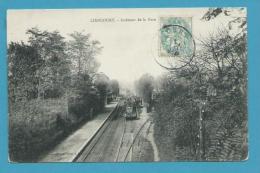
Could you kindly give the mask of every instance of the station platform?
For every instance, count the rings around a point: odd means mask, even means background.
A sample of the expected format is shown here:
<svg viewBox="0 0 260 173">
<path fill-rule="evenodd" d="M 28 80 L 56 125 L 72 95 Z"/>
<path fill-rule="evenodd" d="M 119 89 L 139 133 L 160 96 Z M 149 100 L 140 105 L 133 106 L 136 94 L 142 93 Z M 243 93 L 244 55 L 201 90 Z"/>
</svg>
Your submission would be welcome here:
<svg viewBox="0 0 260 173">
<path fill-rule="evenodd" d="M 117 102 L 113 102 L 105 106 L 105 113 L 101 113 L 96 116 L 96 117 L 82 125 L 81 127 L 68 136 L 51 150 L 50 151 L 39 158 L 38 162 L 72 162 L 73 160 L 98 130 L 103 124 L 117 105 Z"/>
</svg>

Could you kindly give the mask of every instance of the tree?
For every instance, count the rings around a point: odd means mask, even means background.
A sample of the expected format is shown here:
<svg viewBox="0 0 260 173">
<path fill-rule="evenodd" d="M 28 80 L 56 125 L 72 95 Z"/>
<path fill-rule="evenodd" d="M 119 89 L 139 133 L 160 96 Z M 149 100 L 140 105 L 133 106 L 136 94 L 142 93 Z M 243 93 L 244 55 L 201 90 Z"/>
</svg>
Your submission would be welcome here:
<svg viewBox="0 0 260 173">
<path fill-rule="evenodd" d="M 111 80 L 110 83 L 112 95 L 117 96 L 119 95 L 119 84 L 117 80 Z"/>
<path fill-rule="evenodd" d="M 107 102 L 107 95 L 109 87 L 109 82 L 110 84 L 109 78 L 103 73 L 99 73 L 95 75 L 94 84 L 97 88 L 100 94 L 100 102 L 101 102 L 100 104 L 102 109 L 104 108 Z"/>
<path fill-rule="evenodd" d="M 68 35 L 72 38 L 70 39 L 68 46 L 70 58 L 71 57 L 73 58 L 74 70 L 75 72 L 76 70 L 78 74 L 84 73 L 83 72 L 87 74 L 92 74 L 96 72 L 99 66 L 99 64 L 95 58 L 96 55 L 101 52 L 102 47 L 100 47 L 100 42 L 95 40 L 91 40 L 90 38 L 90 34 L 85 34 L 82 32 L 76 32 L 76 31 L 73 33 Z"/>
<path fill-rule="evenodd" d="M 8 46 L 8 61 L 9 73 L 8 71 L 9 95 L 10 101 L 15 102 L 18 100 L 25 100 L 35 98 L 37 94 L 36 90 L 35 85 L 37 82 L 35 76 L 37 72 L 37 69 L 41 66 L 42 60 L 39 54 L 35 48 L 22 42 L 21 43 L 17 43 L 11 42 Z"/>
<path fill-rule="evenodd" d="M 246 37 L 247 37 L 245 12 L 244 8 L 235 9 L 217 8 L 213 8 L 208 10 L 202 18 L 206 22 L 214 19 L 221 15 L 226 17 L 229 21 L 227 25 L 211 34 L 204 39 L 199 40 L 200 46 L 195 55 L 191 63 L 183 68 L 176 70 L 161 78 L 161 85 L 159 85 L 160 97 L 155 107 L 158 114 L 155 119 L 158 123 L 154 126 L 163 133 L 167 135 L 172 144 L 175 149 L 175 155 L 181 159 L 198 159 L 198 146 L 197 148 L 199 127 L 204 128 L 202 135 L 203 139 L 203 158 L 209 160 L 240 160 L 245 158 L 247 154 L 246 133 L 247 107 L 246 109 L 247 63 L 247 42 Z M 202 124 L 199 125 L 199 114 L 202 118 Z M 236 13 L 242 14 L 238 16 L 232 15 Z M 203 107 L 201 103 L 205 103 Z"/>
<path fill-rule="evenodd" d="M 44 97 L 53 97 L 53 94 L 58 94 L 58 96 L 63 94 L 63 90 L 68 86 L 68 82 L 70 77 L 70 67 L 69 69 L 70 62 L 66 53 L 66 43 L 63 38 L 58 31 L 49 32 L 47 31 L 41 31 L 37 28 L 32 28 L 27 31 L 27 34 L 29 34 L 29 44 L 36 49 L 41 58 L 42 62 L 37 71 L 35 76 L 38 80 L 37 85 L 38 94 L 37 98 Z"/>
<path fill-rule="evenodd" d="M 137 94 L 143 98 L 144 102 L 151 104 L 152 100 L 152 95 L 154 87 L 154 80 L 153 76 L 152 76 L 149 74 L 144 74 L 144 76 L 143 74 L 137 82 L 136 81 L 136 86 L 135 86 Z"/>
<path fill-rule="evenodd" d="M 208 155 L 209 159 L 218 160 L 239 160 L 247 158 L 247 146 L 246 141 L 247 135 L 247 127 L 246 123 L 247 117 L 247 46 L 247 24 L 245 8 L 227 9 L 219 8 L 217 13 L 213 14 L 216 9 L 209 9 L 202 19 L 211 20 L 220 15 L 229 16 L 228 28 L 225 30 L 224 34 L 220 34 L 215 37 L 211 37 L 207 41 L 203 42 L 203 47 L 209 51 L 212 56 L 205 56 L 208 58 L 215 56 L 214 60 L 218 70 L 217 76 L 211 80 L 216 85 L 219 100 L 217 104 L 211 106 L 210 110 L 214 109 L 218 106 L 222 105 L 223 113 L 221 114 L 216 114 L 213 116 L 217 130 L 213 132 L 217 134 L 211 137 L 212 144 Z M 210 129 L 213 129 L 212 124 Z"/>
</svg>

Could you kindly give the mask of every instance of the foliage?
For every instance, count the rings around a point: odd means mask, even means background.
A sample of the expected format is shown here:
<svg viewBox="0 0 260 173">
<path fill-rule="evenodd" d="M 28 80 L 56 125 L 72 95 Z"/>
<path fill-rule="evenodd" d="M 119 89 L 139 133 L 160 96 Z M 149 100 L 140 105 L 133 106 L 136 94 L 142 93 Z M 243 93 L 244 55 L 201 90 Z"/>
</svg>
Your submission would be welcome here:
<svg viewBox="0 0 260 173">
<path fill-rule="evenodd" d="M 118 96 L 119 94 L 119 84 L 117 80 L 111 80 L 110 83 L 111 91 L 114 96 Z"/>
<path fill-rule="evenodd" d="M 165 75 L 156 81 L 162 83 L 156 86 L 158 91 L 158 95 L 155 105 L 156 114 L 154 115 L 155 123 L 155 128 L 162 134 L 157 136 L 157 141 L 162 141 L 164 134 L 171 142 L 169 147 L 174 151 L 175 159 L 182 160 L 188 159 L 193 160 L 201 159 L 206 160 L 244 160 L 247 156 L 247 92 L 247 60 L 246 19 L 242 17 L 237 17 L 236 23 L 239 31 L 234 32 L 235 27 L 230 27 L 234 21 L 233 16 L 227 27 L 209 35 L 206 39 L 200 40 L 201 46 L 193 60 L 188 66 Z M 228 9 L 216 8 L 210 10 L 204 15 L 203 20 L 212 20 L 218 16 L 223 14 L 227 16 L 231 15 Z M 202 113 L 203 142 L 202 146 L 199 146 L 199 114 Z M 164 152 L 164 157 L 168 158 L 169 153 Z M 202 149 L 202 155 L 198 152 Z"/>
<path fill-rule="evenodd" d="M 84 34 L 84 32 L 75 32 L 70 34 L 71 39 L 68 44 L 68 53 L 71 58 L 72 58 L 74 71 L 77 71 L 78 74 L 85 73 L 91 74 L 96 72 L 99 66 L 99 64 L 95 58 L 96 55 L 101 51 L 102 47 L 99 46 L 101 42 L 94 40 L 90 40 L 90 34 Z"/>
<path fill-rule="evenodd" d="M 70 35 L 71 39 L 68 41 L 57 31 L 42 31 L 37 28 L 32 28 L 27 30 L 28 38 L 28 43 L 11 42 L 8 46 L 8 65 L 9 69 L 8 73 L 9 107 L 9 141 L 10 159 L 13 161 L 22 161 L 34 159 L 65 135 L 72 129 L 84 120 L 90 119 L 104 108 L 110 82 L 109 78 L 104 78 L 105 74 L 97 74 L 99 64 L 96 60 L 96 56 L 102 49 L 98 41 L 90 39 L 90 35 L 82 32 L 75 32 Z M 112 80 L 113 88 L 113 92 L 117 92 L 118 83 Z M 94 81 L 95 76 L 100 76 L 99 80 Z"/>
<path fill-rule="evenodd" d="M 138 81 L 136 81 L 135 87 L 137 94 L 143 98 L 144 102 L 149 103 L 151 103 L 153 88 L 154 88 L 153 84 L 154 86 L 154 78 L 149 74 L 146 74 L 142 75 Z"/>
<path fill-rule="evenodd" d="M 36 75 L 37 69 L 41 66 L 42 60 L 40 56 L 35 48 L 22 42 L 23 43 L 13 43 L 13 42 L 9 44 L 8 54 L 9 62 L 8 66 L 9 68 L 8 76 L 9 90 L 9 101 L 15 102 L 16 100 L 29 99 L 35 98 L 37 94 L 35 85 L 37 81 L 34 76 Z"/>
<path fill-rule="evenodd" d="M 110 82 L 108 77 L 103 73 L 100 73 L 96 75 L 94 80 L 94 84 L 95 86 L 98 90 L 100 94 L 100 103 L 101 109 L 104 109 L 105 105 L 107 102 L 107 94 L 109 90 L 109 82 Z"/>
<path fill-rule="evenodd" d="M 68 118 L 67 109 L 67 103 L 66 98 L 60 98 L 58 99 L 36 100 L 29 101 L 22 103 L 14 103 L 13 108 L 11 112 L 9 112 L 13 115 L 9 117 L 9 156 L 11 161 L 22 161 L 20 162 L 30 161 L 34 159 L 48 146 L 52 146 L 57 139 L 64 135 L 65 130 L 68 130 L 72 125 Z M 57 122 L 58 115 L 64 122 L 65 128 L 61 129 Z"/>
<path fill-rule="evenodd" d="M 69 64 L 70 63 L 65 51 L 66 51 L 66 42 L 64 41 L 64 37 L 61 36 L 58 31 L 51 32 L 45 31 L 41 31 L 37 28 L 32 28 L 27 31 L 27 34 L 29 34 L 29 44 L 36 49 L 40 56 L 42 61 L 41 66 L 37 69 L 35 77 L 37 81 L 37 88 L 38 98 L 42 97 L 46 97 L 45 91 L 49 91 L 49 97 L 52 90 L 64 90 L 68 83 L 70 73 Z"/>
</svg>

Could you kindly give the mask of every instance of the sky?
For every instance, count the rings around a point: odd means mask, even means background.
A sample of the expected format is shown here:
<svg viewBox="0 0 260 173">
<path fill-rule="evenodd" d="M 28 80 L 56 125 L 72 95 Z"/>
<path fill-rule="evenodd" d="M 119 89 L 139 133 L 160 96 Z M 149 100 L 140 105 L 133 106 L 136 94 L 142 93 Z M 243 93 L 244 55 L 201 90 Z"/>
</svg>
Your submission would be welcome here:
<svg viewBox="0 0 260 173">
<path fill-rule="evenodd" d="M 201 19 L 207 10 L 207 8 L 190 8 L 182 9 L 178 8 L 164 9 L 93 9 L 39 10 L 8 10 L 7 17 L 7 41 L 22 41 L 26 42 L 29 37 L 25 34 L 26 30 L 33 27 L 37 27 L 41 30 L 46 30 L 51 31 L 58 30 L 64 37 L 69 38 L 68 34 L 77 31 L 83 31 L 91 34 L 92 39 L 100 41 L 101 45 L 104 47 L 101 53 L 97 58 L 101 65 L 98 71 L 106 73 L 109 78 L 118 80 L 129 84 L 138 79 L 142 74 L 149 73 L 156 77 L 166 71 L 156 63 L 154 59 L 158 54 L 157 49 L 152 49 L 157 45 L 158 32 L 160 24 L 160 17 L 174 16 L 177 17 L 192 17 L 192 34 L 197 44 L 197 38 L 205 37 L 210 33 L 214 32 L 218 28 L 226 26 L 229 19 L 221 16 L 211 21 L 202 21 Z M 99 20 L 110 19 L 116 20 L 113 22 L 99 21 Z M 144 21 L 130 21 L 140 19 L 147 19 Z"/>
</svg>

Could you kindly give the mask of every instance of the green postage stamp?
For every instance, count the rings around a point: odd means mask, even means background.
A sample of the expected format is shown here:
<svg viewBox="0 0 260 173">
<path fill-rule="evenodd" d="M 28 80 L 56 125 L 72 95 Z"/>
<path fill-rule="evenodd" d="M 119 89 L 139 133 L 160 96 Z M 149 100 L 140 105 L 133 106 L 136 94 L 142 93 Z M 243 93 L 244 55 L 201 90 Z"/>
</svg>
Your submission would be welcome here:
<svg viewBox="0 0 260 173">
<path fill-rule="evenodd" d="M 160 17 L 160 21 L 159 42 L 159 56 L 162 57 L 174 57 L 178 58 L 182 57 L 183 58 L 192 56 L 193 51 L 194 47 L 192 35 L 192 18 L 190 17 L 175 17 L 169 16 L 171 17 Z"/>
</svg>

